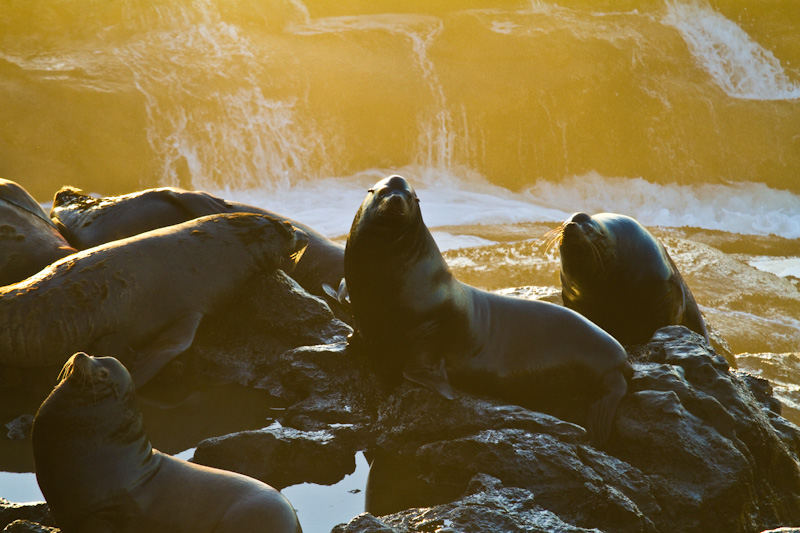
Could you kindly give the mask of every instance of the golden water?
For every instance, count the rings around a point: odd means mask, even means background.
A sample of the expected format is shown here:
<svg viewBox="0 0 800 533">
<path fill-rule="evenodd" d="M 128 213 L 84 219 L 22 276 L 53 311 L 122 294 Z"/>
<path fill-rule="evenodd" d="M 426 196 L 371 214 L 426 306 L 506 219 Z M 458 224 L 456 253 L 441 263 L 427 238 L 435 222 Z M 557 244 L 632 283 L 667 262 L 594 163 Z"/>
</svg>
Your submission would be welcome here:
<svg viewBox="0 0 800 533">
<path fill-rule="evenodd" d="M 651 182 L 687 184 L 750 181 L 800 192 L 800 11 L 793 0 L 750 1 L 484 1 L 160 0 L 3 0 L 0 24 L 0 176 L 22 182 L 38 198 L 47 198 L 65 182 L 110 195 L 162 183 L 197 188 L 277 188 L 329 176 L 348 176 L 368 169 L 416 166 L 458 174 L 476 173 L 493 183 L 517 191 L 540 179 L 555 181 L 594 170 L 604 176 L 642 177 Z"/>
</svg>

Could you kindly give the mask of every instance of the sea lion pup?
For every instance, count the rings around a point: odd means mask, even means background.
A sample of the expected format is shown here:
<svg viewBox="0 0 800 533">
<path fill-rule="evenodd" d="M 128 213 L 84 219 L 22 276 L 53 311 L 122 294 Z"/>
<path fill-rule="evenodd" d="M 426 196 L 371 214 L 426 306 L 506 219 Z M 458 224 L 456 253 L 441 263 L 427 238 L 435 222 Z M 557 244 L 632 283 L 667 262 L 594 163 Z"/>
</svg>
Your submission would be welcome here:
<svg viewBox="0 0 800 533">
<path fill-rule="evenodd" d="M 357 331 L 377 369 L 390 377 L 402 375 L 451 399 L 454 395 L 447 378 L 466 391 L 492 394 L 534 409 L 550 398 L 563 398 L 571 392 L 596 393 L 601 397 L 589 409 L 586 426 L 594 443 L 604 443 L 611 432 L 615 411 L 627 388 L 626 378 L 632 371 L 624 348 L 608 334 L 574 311 L 549 303 L 506 297 L 474 288 L 455 280 L 422 218 L 416 193 L 403 177 L 391 175 L 371 188 L 355 217 L 345 248 L 345 275 Z"/>
<path fill-rule="evenodd" d="M 561 277 L 563 301 L 566 306 L 582 314 L 611 334 L 623 345 L 640 344 L 648 342 L 657 329 L 669 325 L 683 325 L 708 339 L 708 333 L 698 306 L 688 286 L 664 247 L 645 227 L 631 217 L 612 213 L 602 213 L 591 216 L 584 213 L 576 213 L 558 228 L 555 237 L 558 241 L 561 260 Z"/>
<path fill-rule="evenodd" d="M 56 193 L 50 216 L 70 243 L 78 249 L 84 249 L 158 228 L 182 222 L 208 214 L 242 212 L 262 214 L 286 221 L 308 234 L 308 247 L 290 276 L 310 293 L 324 298 L 323 283 L 336 288 L 343 277 L 343 263 L 344 247 L 305 225 L 281 215 L 249 205 L 224 200 L 202 191 L 190 191 L 169 187 L 144 190 L 130 194 L 96 199 L 73 187 L 65 187 Z"/>
<path fill-rule="evenodd" d="M 59 232 L 44 210 L 24 188 L 15 182 L 0 178 L 0 286 L 16 283 L 38 272 L 43 268 L 59 259 L 76 252 Z"/>
<path fill-rule="evenodd" d="M 60 375 L 60 381 L 38 410 L 33 424 L 32 441 L 37 481 L 58 526 L 66 533 L 119 532 L 230 532 L 261 531 L 267 533 L 296 533 L 301 531 L 294 509 L 282 494 L 268 485 L 247 476 L 183 461 L 153 449 L 145 432 L 132 379 L 123 365 L 112 357 L 93 357 L 77 352 L 67 361 Z"/>
<path fill-rule="evenodd" d="M 190 347 L 202 317 L 254 275 L 280 268 L 290 271 L 306 247 L 307 235 L 286 222 L 255 214 L 212 215 L 92 248 L 64 258 L 24 281 L 0 289 L 0 364 L 24 367 L 61 365 L 76 351 L 94 349 L 104 355 L 120 355 L 129 365 L 137 385 L 143 384 L 171 359 Z"/>
</svg>

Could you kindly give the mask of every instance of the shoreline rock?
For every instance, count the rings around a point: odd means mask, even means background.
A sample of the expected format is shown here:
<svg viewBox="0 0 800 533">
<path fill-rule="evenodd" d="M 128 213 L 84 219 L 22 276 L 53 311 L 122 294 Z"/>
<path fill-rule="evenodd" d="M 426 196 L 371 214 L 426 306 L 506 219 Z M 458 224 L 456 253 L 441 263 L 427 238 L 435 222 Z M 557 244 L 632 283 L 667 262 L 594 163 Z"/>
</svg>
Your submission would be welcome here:
<svg viewBox="0 0 800 533">
<path fill-rule="evenodd" d="M 282 293 L 281 316 L 276 318 L 255 293 L 216 315 L 217 319 L 168 373 L 221 373 L 240 383 L 264 390 L 284 406 L 279 426 L 218 436 L 199 443 L 195 461 L 235 470 L 279 487 L 301 482 L 334 483 L 353 470 L 355 452 L 363 450 L 372 464 L 366 494 L 368 512 L 332 529 L 336 533 L 438 531 L 590 531 L 649 532 L 721 530 L 746 533 L 800 523 L 800 429 L 780 415 L 781 407 L 766 380 L 732 368 L 700 336 L 678 325 L 659 330 L 648 344 L 628 349 L 635 371 L 617 414 L 611 438 L 602 450 L 590 446 L 583 426 L 586 405 L 560 397 L 543 413 L 460 392 L 452 402 L 405 382 L 392 391 L 372 374 L 364 357 L 344 344 L 348 327 L 334 318 L 323 301 L 309 297 L 279 277 L 260 287 Z M 41 520 L 21 508 L 8 515 L 0 513 L 0 527 L 16 519 Z M 246 315 L 264 328 L 239 324 Z"/>
</svg>

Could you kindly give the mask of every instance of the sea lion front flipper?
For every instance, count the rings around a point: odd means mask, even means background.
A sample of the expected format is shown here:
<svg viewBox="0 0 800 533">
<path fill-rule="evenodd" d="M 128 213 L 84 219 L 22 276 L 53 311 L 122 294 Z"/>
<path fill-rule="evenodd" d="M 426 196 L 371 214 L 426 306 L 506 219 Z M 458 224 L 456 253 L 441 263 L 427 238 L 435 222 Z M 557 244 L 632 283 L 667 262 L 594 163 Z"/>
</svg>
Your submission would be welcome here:
<svg viewBox="0 0 800 533">
<path fill-rule="evenodd" d="M 433 320 L 420 323 L 408 333 L 407 341 L 409 348 L 407 353 L 412 354 L 404 361 L 403 376 L 410 381 L 422 385 L 439 394 L 446 399 L 455 399 L 454 391 L 448 380 L 445 365 L 445 360 L 438 342 L 439 337 L 438 332 L 441 326 L 439 322 Z"/>
<path fill-rule="evenodd" d="M 136 386 L 140 387 L 146 383 L 172 359 L 186 350 L 190 347 L 203 315 L 200 311 L 192 311 L 180 316 L 164 328 L 147 348 L 139 352 L 132 365 L 130 373 Z"/>
<path fill-rule="evenodd" d="M 337 289 L 333 289 L 333 287 L 327 283 L 323 283 L 322 286 L 323 291 L 333 300 L 340 304 L 348 306 L 350 305 L 350 301 L 345 278 L 342 278 Z"/>
<path fill-rule="evenodd" d="M 445 367 L 445 361 L 443 357 L 436 357 L 427 352 L 423 352 L 417 354 L 405 364 L 403 371 L 403 375 L 408 380 L 426 387 L 447 399 L 451 400 L 455 398 L 455 393 L 448 380 Z"/>
<path fill-rule="evenodd" d="M 627 382 L 623 373 L 617 370 L 613 370 L 606 374 L 602 379 L 603 396 L 590 406 L 587 416 L 587 427 L 591 443 L 596 446 L 604 444 L 609 438 L 613 425 L 615 414 L 622 398 L 627 390 Z"/>
<path fill-rule="evenodd" d="M 232 212 L 235 210 L 226 201 L 203 191 L 187 191 L 169 190 L 167 196 L 169 201 L 187 213 L 194 218 L 198 218 L 206 215 Z"/>
</svg>

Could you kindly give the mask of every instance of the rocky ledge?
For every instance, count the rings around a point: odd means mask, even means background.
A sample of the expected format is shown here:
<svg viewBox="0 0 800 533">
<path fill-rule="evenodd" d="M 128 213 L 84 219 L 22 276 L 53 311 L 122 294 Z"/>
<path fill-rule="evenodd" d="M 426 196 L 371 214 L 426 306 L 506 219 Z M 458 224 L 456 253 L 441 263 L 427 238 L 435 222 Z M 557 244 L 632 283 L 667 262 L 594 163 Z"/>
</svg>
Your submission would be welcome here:
<svg viewBox="0 0 800 533">
<path fill-rule="evenodd" d="M 260 300 L 224 312 L 172 372 L 213 372 L 266 391 L 287 407 L 279 425 L 207 439 L 198 445 L 194 461 L 247 474 L 279 487 L 301 482 L 333 483 L 354 470 L 354 453 L 363 449 L 372 465 L 366 493 L 367 512 L 333 529 L 339 533 L 435 531 L 446 532 L 509 531 L 575 532 L 582 531 L 639 532 L 708 531 L 753 532 L 800 524 L 800 428 L 783 418 L 769 382 L 734 369 L 699 336 L 679 326 L 660 329 L 647 345 L 628 348 L 635 370 L 628 393 L 619 408 L 611 438 L 601 450 L 590 445 L 583 426 L 586 406 L 559 399 L 547 414 L 464 393 L 449 401 L 406 382 L 392 391 L 377 381 L 363 356 L 347 348 L 342 336 L 347 327 L 324 311 L 324 303 L 291 287 L 291 297 L 284 298 L 284 322 L 275 325 L 288 349 L 266 349 L 264 335 L 242 336 L 240 312 L 259 313 Z M 0 527 L 16 519 L 36 520 L 29 510 L 0 501 Z M 307 347 L 297 338 L 327 343 Z M 324 331 L 315 338 L 308 328 Z M 235 351 L 224 346 L 235 341 Z"/>
</svg>

